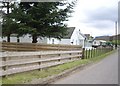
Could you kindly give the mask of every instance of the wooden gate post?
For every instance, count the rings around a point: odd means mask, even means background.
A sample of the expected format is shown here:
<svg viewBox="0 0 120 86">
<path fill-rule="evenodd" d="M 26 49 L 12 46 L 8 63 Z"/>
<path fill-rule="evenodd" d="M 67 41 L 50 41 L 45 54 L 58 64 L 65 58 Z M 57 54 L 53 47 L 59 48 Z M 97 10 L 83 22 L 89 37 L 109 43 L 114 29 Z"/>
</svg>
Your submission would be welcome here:
<svg viewBox="0 0 120 86">
<path fill-rule="evenodd" d="M 82 53 L 82 59 L 86 58 L 85 57 L 84 52 L 85 54 L 85 48 L 83 48 Z"/>
</svg>

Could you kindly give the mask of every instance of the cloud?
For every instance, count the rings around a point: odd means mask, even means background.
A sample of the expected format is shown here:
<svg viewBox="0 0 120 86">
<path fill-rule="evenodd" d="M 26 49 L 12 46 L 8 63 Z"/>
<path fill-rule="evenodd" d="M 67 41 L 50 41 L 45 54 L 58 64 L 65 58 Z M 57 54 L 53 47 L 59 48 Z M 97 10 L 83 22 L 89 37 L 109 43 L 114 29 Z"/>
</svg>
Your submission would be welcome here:
<svg viewBox="0 0 120 86">
<path fill-rule="evenodd" d="M 76 7 L 75 12 L 74 14 L 73 12 L 73 17 L 70 19 L 69 24 L 70 26 L 74 26 L 80 28 L 83 33 L 90 33 L 95 36 L 95 35 L 97 36 L 98 34 L 105 35 L 105 34 L 108 35 L 114 34 L 115 22 L 116 21 L 118 20 L 118 0 L 79 0 L 79 2 Z"/>
<path fill-rule="evenodd" d="M 97 21 L 95 20 L 99 21 L 104 20 L 102 21 L 106 20 L 113 21 L 113 22 L 117 20 L 118 18 L 118 14 L 117 16 L 118 12 L 117 14 L 117 9 L 112 7 L 110 8 L 106 8 L 102 7 L 97 9 L 96 9 L 92 11 L 87 11 L 86 13 L 86 17 L 87 15 L 89 20 Z"/>
<path fill-rule="evenodd" d="M 96 27 L 96 29 L 107 29 L 108 27 L 108 29 L 113 26 L 115 21 L 118 19 L 117 10 L 116 8 L 111 8 L 113 7 L 109 8 L 102 7 L 94 10 L 90 10 L 85 13 L 85 14 L 87 18 L 84 20 L 83 19 L 83 23 L 86 23 L 86 25 L 94 27 Z"/>
<path fill-rule="evenodd" d="M 93 27 L 97 29 L 106 29 L 106 30 L 111 28 L 112 30 L 114 28 L 115 22 L 108 20 L 93 20 L 95 21 L 92 20 L 86 23 L 84 23 L 85 25 L 89 27 Z"/>
</svg>

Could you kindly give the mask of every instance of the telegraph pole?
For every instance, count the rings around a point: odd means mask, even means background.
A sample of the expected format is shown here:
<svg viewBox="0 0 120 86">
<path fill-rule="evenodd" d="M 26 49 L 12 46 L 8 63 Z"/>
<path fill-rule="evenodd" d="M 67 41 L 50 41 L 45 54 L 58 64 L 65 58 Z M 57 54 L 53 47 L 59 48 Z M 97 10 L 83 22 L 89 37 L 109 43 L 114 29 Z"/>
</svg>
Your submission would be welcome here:
<svg viewBox="0 0 120 86">
<path fill-rule="evenodd" d="M 117 39 L 118 41 L 117 36 L 117 20 L 115 23 L 115 49 L 117 49 Z"/>
</svg>

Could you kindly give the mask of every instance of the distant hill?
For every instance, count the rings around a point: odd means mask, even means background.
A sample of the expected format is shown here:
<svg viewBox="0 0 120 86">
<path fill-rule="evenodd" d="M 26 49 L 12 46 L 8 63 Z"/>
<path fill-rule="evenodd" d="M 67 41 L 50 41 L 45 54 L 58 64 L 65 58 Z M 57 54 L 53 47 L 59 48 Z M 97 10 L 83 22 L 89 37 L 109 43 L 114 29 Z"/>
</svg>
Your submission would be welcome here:
<svg viewBox="0 0 120 86">
<path fill-rule="evenodd" d="M 94 38 L 96 39 L 94 40 L 102 40 L 109 41 L 110 40 L 110 36 L 99 36 Z"/>
<path fill-rule="evenodd" d="M 115 40 L 116 40 L 116 35 L 112 35 L 114 36 L 110 36 L 110 41 Z M 118 34 L 117 37 L 118 40 L 120 40 L 120 34 Z"/>
<path fill-rule="evenodd" d="M 95 40 L 102 40 L 109 41 L 116 40 L 116 35 L 112 35 L 114 36 L 99 36 L 95 37 L 94 41 Z M 117 39 L 120 40 L 120 33 L 118 36 L 117 34 Z"/>
</svg>

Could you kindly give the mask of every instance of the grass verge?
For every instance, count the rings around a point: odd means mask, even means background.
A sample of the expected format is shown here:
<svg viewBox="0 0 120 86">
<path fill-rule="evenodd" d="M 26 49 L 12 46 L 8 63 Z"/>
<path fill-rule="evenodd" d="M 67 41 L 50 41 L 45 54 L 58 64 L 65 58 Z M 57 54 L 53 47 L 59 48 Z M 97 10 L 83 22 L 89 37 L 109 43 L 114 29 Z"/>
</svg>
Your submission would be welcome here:
<svg viewBox="0 0 120 86">
<path fill-rule="evenodd" d="M 62 72 L 68 69 L 78 66 L 85 64 L 87 64 L 91 62 L 94 62 L 99 61 L 109 55 L 113 53 L 114 52 L 116 51 L 111 51 L 111 52 L 104 54 L 100 56 L 88 59 L 79 60 L 72 62 L 71 62 L 64 64 L 53 67 L 47 69 L 41 70 L 43 71 L 36 70 L 28 72 L 21 73 L 19 74 L 11 75 L 6 78 L 3 78 L 2 80 L 2 84 L 23 84 L 27 82 L 29 82 L 35 79 L 45 78 L 46 77 L 61 73 Z"/>
</svg>

